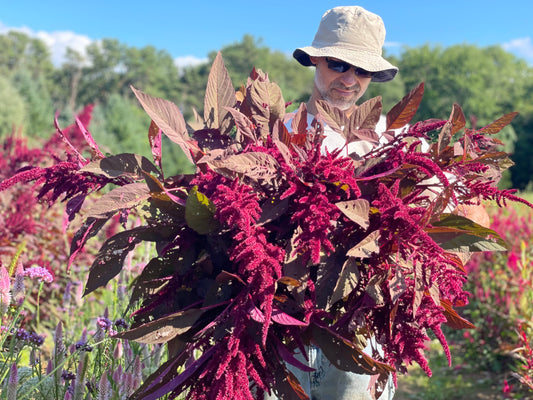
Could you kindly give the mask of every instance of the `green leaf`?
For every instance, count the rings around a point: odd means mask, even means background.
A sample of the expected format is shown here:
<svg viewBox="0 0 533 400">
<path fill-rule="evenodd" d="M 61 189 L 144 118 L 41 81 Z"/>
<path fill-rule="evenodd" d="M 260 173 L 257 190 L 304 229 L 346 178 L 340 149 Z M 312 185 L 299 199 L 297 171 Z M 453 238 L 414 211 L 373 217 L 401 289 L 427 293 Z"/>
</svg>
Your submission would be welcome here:
<svg viewBox="0 0 533 400">
<path fill-rule="evenodd" d="M 112 337 L 129 340 L 133 340 L 140 343 L 155 344 L 165 343 L 175 338 L 176 336 L 181 335 L 188 331 L 205 311 L 202 309 L 195 308 L 177 312 L 156 320 L 145 323 L 135 328 L 117 334 Z"/>
<path fill-rule="evenodd" d="M 145 183 L 138 182 L 140 183 L 133 183 L 118 187 L 105 194 L 94 203 L 87 212 L 87 218 L 108 218 L 117 212 L 121 210 L 134 208 L 142 202 L 150 197 L 150 192 Z"/>
<path fill-rule="evenodd" d="M 203 235 L 210 233 L 218 229 L 218 222 L 215 220 L 214 215 L 216 208 L 209 198 L 197 190 L 197 186 L 194 186 L 190 191 L 186 202 L 185 219 L 190 228 Z"/>
<path fill-rule="evenodd" d="M 475 223 L 469 219 L 455 214 L 442 214 L 440 220 L 432 222 L 432 228 L 426 229 L 431 238 L 442 248 L 449 251 L 460 252 L 489 251 L 507 251 L 507 245 L 495 231 Z"/>
<path fill-rule="evenodd" d="M 105 176 L 109 178 L 116 178 L 122 176 L 130 176 L 136 179 L 141 179 L 143 176 L 143 172 L 152 173 L 157 176 L 161 175 L 159 169 L 145 157 L 140 155 L 129 153 L 123 153 L 94 161 L 89 163 L 80 169 L 80 172 L 89 172 L 91 173 Z"/>
<path fill-rule="evenodd" d="M 226 107 L 234 107 L 236 102 L 235 92 L 228 72 L 224 64 L 221 53 L 219 51 L 212 65 L 208 79 L 204 102 L 204 119 L 208 128 L 217 129 L 224 135 L 228 134 L 231 129 L 231 115 Z"/>
</svg>

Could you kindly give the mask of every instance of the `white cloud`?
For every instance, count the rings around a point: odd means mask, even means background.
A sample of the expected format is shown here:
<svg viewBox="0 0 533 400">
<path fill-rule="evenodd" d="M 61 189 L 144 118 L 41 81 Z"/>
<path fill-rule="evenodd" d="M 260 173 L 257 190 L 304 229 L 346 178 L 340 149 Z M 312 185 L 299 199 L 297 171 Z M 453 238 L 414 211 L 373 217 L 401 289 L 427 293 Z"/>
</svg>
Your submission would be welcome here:
<svg viewBox="0 0 533 400">
<path fill-rule="evenodd" d="M 533 64 L 533 43 L 531 37 L 525 37 L 523 38 L 518 38 L 502 44 L 502 47 L 506 50 L 520 57 L 524 58 L 531 64 Z"/>
<path fill-rule="evenodd" d="M 88 36 L 77 34 L 71 31 L 56 31 L 50 32 L 40 31 L 36 32 L 27 27 L 9 27 L 0 22 L 0 34 L 6 33 L 10 31 L 18 31 L 24 33 L 30 37 L 40 39 L 49 47 L 51 54 L 51 58 L 54 65 L 59 66 L 66 61 L 65 56 L 68 47 L 78 52 L 84 57 L 86 48 L 92 41 Z"/>
<path fill-rule="evenodd" d="M 186 56 L 183 56 L 175 58 L 174 61 L 175 65 L 179 67 L 179 68 L 183 68 L 191 66 L 196 66 L 208 62 L 208 58 L 200 58 L 190 55 Z"/>
</svg>

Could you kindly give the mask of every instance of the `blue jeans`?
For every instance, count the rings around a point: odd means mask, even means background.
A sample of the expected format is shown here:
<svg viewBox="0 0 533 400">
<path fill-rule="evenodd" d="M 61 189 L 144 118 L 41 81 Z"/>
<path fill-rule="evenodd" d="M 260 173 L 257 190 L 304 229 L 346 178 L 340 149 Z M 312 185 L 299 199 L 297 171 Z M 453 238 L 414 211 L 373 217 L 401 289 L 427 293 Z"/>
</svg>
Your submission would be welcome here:
<svg viewBox="0 0 533 400">
<path fill-rule="evenodd" d="M 372 399 L 369 389 L 370 375 L 363 375 L 340 370 L 333 366 L 325 356 L 320 349 L 314 346 L 307 347 L 309 362 L 300 354 L 296 355 L 298 359 L 316 370 L 309 373 L 287 364 L 288 369 L 294 374 L 311 400 L 370 400 Z M 394 385 L 390 375 L 386 387 L 379 400 L 392 400 L 394 395 Z M 266 395 L 265 400 L 279 400 L 274 394 L 270 396 Z M 367 353 L 371 352 L 370 342 L 365 349 Z"/>
</svg>

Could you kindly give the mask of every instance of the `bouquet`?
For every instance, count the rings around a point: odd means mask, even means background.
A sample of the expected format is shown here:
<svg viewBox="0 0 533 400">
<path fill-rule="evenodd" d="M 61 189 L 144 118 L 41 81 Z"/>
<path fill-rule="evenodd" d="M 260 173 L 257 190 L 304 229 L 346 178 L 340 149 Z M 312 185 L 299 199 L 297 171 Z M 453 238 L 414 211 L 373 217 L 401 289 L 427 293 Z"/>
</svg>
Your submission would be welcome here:
<svg viewBox="0 0 533 400">
<path fill-rule="evenodd" d="M 469 301 L 463 285 L 467 277 L 463 264 L 471 251 L 505 251 L 505 244 L 496 232 L 474 222 L 456 208 L 493 200 L 504 206 L 508 200 L 525 202 L 510 191 L 495 187 L 501 172 L 512 164 L 505 153 L 497 150 L 500 141 L 490 136 L 511 122 L 516 113 L 508 114 L 479 130 L 466 129 L 464 116 L 459 105 L 454 105 L 449 119 L 412 122 L 425 87 L 421 83 L 387 113 L 387 130 L 380 139 L 374 129 L 382 112 L 380 97 L 368 100 L 349 115 L 324 103 L 310 125 L 304 103 L 288 119 L 281 89 L 260 70 L 253 70 L 246 85 L 235 91 L 219 53 L 211 69 L 206 90 L 203 118 L 196 113 L 198 129 L 190 127 L 175 104 L 131 88 L 152 121 L 148 133 L 153 160 L 132 153 L 104 156 L 86 129 L 82 129 L 92 154 L 86 158 L 71 144 L 68 160 L 47 168 L 27 169 L 3 184 L 3 189 L 17 182 L 33 180 L 42 185 L 39 195 L 54 200 L 65 199 L 69 218 L 81 213 L 85 222 L 73 237 L 70 261 L 113 216 L 135 214 L 143 223 L 115 234 L 103 244 L 90 270 L 85 295 L 106 284 L 120 272 L 125 258 L 143 241 L 154 242 L 157 252 L 146 265 L 131 287 L 132 326 L 115 337 L 146 343 L 167 343 L 168 358 L 133 395 L 131 399 L 175 398 L 186 392 L 188 399 L 254 399 L 273 392 L 282 399 L 309 399 L 288 365 L 310 370 L 298 355 L 310 344 L 318 346 L 337 369 L 372 375 L 377 398 L 390 374 L 402 373 L 414 361 L 431 374 L 423 349 L 430 330 L 440 341 L 450 361 L 451 357 L 441 326 L 445 323 L 457 329 L 473 327 L 454 310 Z M 341 155 L 341 149 L 329 153 L 321 148 L 324 123 L 343 134 L 348 144 L 361 139 L 375 143 L 374 149 L 362 158 Z M 161 144 L 162 133 L 179 145 L 196 170 L 192 175 L 164 176 Z M 111 184 L 115 185 L 87 209 L 83 207 L 85 197 Z M 370 339 L 380 344 L 383 353 L 362 351 Z M 58 134 L 69 143 L 57 124 Z"/>
</svg>

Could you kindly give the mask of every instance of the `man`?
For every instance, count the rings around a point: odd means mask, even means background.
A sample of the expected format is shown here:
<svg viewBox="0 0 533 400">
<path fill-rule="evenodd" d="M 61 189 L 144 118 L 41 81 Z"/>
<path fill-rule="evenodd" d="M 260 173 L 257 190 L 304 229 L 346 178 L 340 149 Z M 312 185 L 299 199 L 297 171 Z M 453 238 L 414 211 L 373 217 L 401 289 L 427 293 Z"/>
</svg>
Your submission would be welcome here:
<svg viewBox="0 0 533 400">
<path fill-rule="evenodd" d="M 386 32 L 382 19 L 377 15 L 357 6 L 337 7 L 327 11 L 323 16 L 313 42 L 311 46 L 296 49 L 293 54 L 294 58 L 303 65 L 316 67 L 313 91 L 307 105 L 308 112 L 313 115 L 317 114 L 317 101 L 324 100 L 334 106 L 347 112 L 356 106 L 356 102 L 363 96 L 370 82 L 386 82 L 392 80 L 398 71 L 396 67 L 382 57 L 382 49 L 385 39 Z M 345 139 L 338 133 L 326 127 L 324 143 L 324 147 L 330 151 L 345 145 Z M 348 145 L 348 152 L 355 152 L 361 156 L 372 149 L 370 142 L 355 142 Z"/>
<path fill-rule="evenodd" d="M 384 82 L 392 80 L 399 69 L 382 58 L 382 48 L 385 38 L 385 29 L 382 19 L 377 15 L 357 6 L 346 6 L 330 9 L 323 15 L 313 42 L 311 46 L 296 49 L 293 54 L 294 58 L 304 66 L 316 66 L 313 91 L 306 107 L 310 115 L 317 115 L 317 101 L 322 100 L 348 113 L 356 107 L 356 103 L 365 92 L 370 82 Z M 370 390 L 370 376 L 341 371 L 331 364 L 318 348 L 310 346 L 307 355 L 309 366 L 315 369 L 311 372 L 304 372 L 289 365 L 288 367 L 296 376 L 312 400 L 358 400 L 371 399 Z M 330 151 L 339 148 L 344 148 L 346 141 L 340 134 L 325 125 L 323 147 Z M 346 151 L 356 153 L 361 156 L 372 149 L 372 143 L 364 141 L 350 143 Z M 389 383 L 379 400 L 391 400 L 395 389 L 390 378 Z M 375 343 L 369 343 L 365 351 L 370 354 L 379 346 Z M 308 363 L 301 354 L 299 359 Z"/>
</svg>

